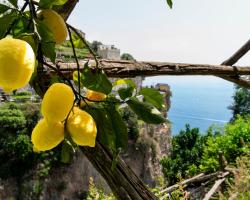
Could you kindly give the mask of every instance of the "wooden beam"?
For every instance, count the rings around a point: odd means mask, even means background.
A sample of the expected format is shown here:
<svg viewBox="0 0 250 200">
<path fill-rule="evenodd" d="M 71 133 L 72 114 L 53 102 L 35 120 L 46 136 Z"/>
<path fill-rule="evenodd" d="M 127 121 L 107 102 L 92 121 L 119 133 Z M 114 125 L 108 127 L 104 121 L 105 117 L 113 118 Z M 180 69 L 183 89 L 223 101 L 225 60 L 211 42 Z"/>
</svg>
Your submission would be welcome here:
<svg viewBox="0 0 250 200">
<path fill-rule="evenodd" d="M 245 44 L 236 51 L 231 57 L 224 61 L 221 65 L 224 65 L 231 66 L 238 62 L 238 60 L 242 58 L 250 49 L 250 40 L 248 40 Z M 250 89 L 250 81 L 248 79 L 241 77 L 239 75 L 237 76 L 219 76 L 219 77 L 231 82 L 232 82 L 240 86 Z"/>
<path fill-rule="evenodd" d="M 228 75 L 232 76 L 245 75 L 250 75 L 250 67 L 241 67 L 233 66 L 235 67 L 227 66 L 216 65 L 200 64 L 173 63 L 163 62 L 147 62 L 125 61 L 103 60 L 100 60 L 100 66 L 106 73 L 110 77 L 124 77 L 147 76 L 171 75 Z M 60 70 L 65 73 L 71 73 L 77 69 L 76 63 L 65 63 L 61 62 L 57 64 L 60 66 Z M 80 63 L 82 68 L 86 61 Z"/>
</svg>

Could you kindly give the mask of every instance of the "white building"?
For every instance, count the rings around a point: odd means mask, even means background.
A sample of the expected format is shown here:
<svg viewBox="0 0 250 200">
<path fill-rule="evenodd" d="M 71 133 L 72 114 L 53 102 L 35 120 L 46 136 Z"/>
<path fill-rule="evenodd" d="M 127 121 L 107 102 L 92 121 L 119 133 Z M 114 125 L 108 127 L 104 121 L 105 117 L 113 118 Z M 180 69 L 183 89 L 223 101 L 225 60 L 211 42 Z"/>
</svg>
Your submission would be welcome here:
<svg viewBox="0 0 250 200">
<path fill-rule="evenodd" d="M 120 60 L 120 49 L 118 49 L 113 45 L 100 45 L 98 46 L 98 50 L 97 52 L 100 57 L 104 59 L 115 60 Z"/>
</svg>

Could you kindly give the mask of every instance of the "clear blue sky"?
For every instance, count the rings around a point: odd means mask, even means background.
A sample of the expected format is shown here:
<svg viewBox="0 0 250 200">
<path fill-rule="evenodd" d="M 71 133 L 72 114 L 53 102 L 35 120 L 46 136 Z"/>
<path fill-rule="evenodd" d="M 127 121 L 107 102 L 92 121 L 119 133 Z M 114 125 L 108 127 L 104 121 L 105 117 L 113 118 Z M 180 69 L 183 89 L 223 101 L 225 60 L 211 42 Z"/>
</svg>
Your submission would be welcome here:
<svg viewBox="0 0 250 200">
<path fill-rule="evenodd" d="M 87 1 L 81 0 L 68 21 L 85 32 L 88 40 L 99 40 L 106 44 L 113 44 L 120 48 L 122 52 L 129 52 L 138 60 L 166 61 L 181 62 L 218 64 L 227 58 L 246 41 L 250 38 L 250 0 L 244 0 L 174 0 L 174 7 L 171 11 L 166 5 L 165 0 L 92 0 Z M 250 56 L 246 56 L 239 64 L 244 65 L 250 65 Z"/>
</svg>

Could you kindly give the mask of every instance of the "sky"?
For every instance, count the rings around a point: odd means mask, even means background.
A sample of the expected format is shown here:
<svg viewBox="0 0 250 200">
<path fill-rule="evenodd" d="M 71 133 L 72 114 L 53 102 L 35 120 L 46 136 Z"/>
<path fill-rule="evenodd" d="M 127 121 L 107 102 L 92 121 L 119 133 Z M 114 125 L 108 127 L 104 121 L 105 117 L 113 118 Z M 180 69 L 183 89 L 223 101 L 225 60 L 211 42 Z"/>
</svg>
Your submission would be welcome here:
<svg viewBox="0 0 250 200">
<path fill-rule="evenodd" d="M 172 10 L 168 8 L 165 0 L 95 0 L 87 1 L 81 0 L 78 4 L 69 19 L 68 22 L 77 27 L 86 33 L 86 38 L 91 41 L 96 40 L 101 41 L 105 44 L 113 44 L 124 52 L 131 53 L 137 60 L 150 61 L 164 61 L 175 62 L 196 63 L 219 64 L 230 56 L 249 39 L 250 33 L 250 1 L 248 0 L 188 0 L 173 0 L 174 6 Z M 248 53 L 237 65 L 249 65 L 250 55 Z"/>
</svg>

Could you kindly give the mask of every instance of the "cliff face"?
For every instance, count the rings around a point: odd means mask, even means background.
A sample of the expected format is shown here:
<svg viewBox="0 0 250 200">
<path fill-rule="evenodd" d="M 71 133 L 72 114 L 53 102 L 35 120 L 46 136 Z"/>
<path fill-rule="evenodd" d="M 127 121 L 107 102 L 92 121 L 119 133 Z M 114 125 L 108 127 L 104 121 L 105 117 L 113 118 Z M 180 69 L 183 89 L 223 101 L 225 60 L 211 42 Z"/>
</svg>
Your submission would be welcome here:
<svg viewBox="0 0 250 200">
<path fill-rule="evenodd" d="M 22 178 L 16 179 L 12 178 L 4 181 L 0 179 L 0 199 L 3 200 L 12 198 L 15 199 L 31 200 L 35 199 L 44 200 L 66 200 L 83 199 L 88 189 L 90 177 L 93 177 L 96 186 L 103 189 L 108 192 L 111 191 L 105 181 L 81 152 L 78 152 L 70 165 L 62 165 L 52 168 L 48 176 L 42 179 L 37 176 L 36 169 L 34 169 L 26 174 Z M 139 136 L 137 140 L 129 140 L 127 150 L 121 154 L 122 157 L 142 180 L 148 185 L 152 187 L 156 186 L 156 179 L 163 176 L 161 169 L 160 160 L 161 157 L 168 154 L 169 152 L 171 141 L 171 129 L 170 124 L 164 124 L 155 126 L 151 125 L 141 124 L 139 130 Z M 170 103 L 169 99 L 170 97 L 170 93 L 165 92 L 166 115 Z"/>
<path fill-rule="evenodd" d="M 159 177 L 163 177 L 160 162 L 161 157 L 168 154 L 170 147 L 171 139 L 170 135 L 171 131 L 169 125 L 160 125 L 156 126 L 148 125 L 144 125 L 144 127 L 140 128 L 140 136 L 136 141 L 130 140 L 126 152 L 122 154 L 122 157 L 125 161 L 132 169 L 145 183 L 151 187 L 153 187 L 156 185 L 156 181 Z"/>
</svg>

